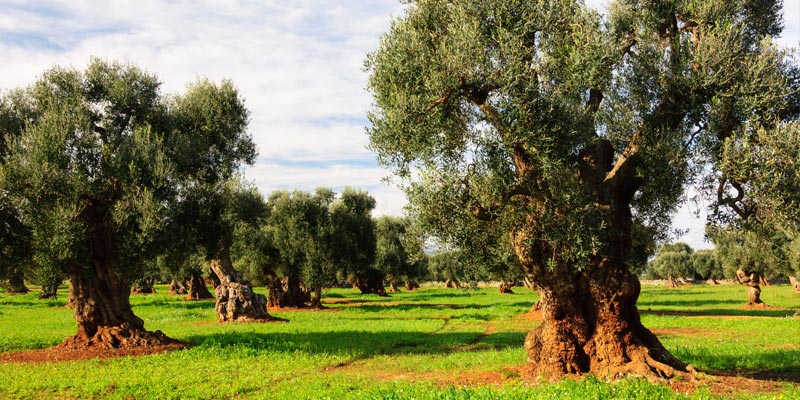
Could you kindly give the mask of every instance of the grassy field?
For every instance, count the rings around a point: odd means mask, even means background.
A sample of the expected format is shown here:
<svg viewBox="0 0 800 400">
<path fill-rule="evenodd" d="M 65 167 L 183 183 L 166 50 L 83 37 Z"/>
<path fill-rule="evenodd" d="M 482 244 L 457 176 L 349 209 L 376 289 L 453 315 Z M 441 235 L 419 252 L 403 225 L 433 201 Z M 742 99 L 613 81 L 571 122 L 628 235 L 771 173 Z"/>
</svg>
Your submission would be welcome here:
<svg viewBox="0 0 800 400">
<path fill-rule="evenodd" d="M 354 290 L 332 289 L 323 297 L 328 311 L 273 311 L 275 315 L 291 322 L 232 324 L 216 324 L 212 301 L 190 302 L 166 295 L 165 287 L 158 287 L 159 295 L 133 295 L 134 311 L 145 320 L 148 330 L 162 330 L 171 337 L 195 344 L 191 349 L 155 355 L 66 362 L 0 364 L 0 398 L 99 398 L 122 399 L 216 398 L 447 399 L 631 399 L 736 397 L 741 398 L 800 398 L 800 297 L 784 284 L 763 288 L 762 299 L 773 307 L 762 310 L 742 310 L 746 298 L 744 287 L 695 285 L 678 289 L 644 286 L 639 305 L 644 324 L 656 332 L 670 351 L 707 374 L 700 384 L 667 386 L 633 378 L 609 383 L 592 377 L 533 385 L 523 383 L 518 374 L 525 361 L 524 336 L 537 322 L 525 315 L 537 297 L 520 287 L 514 295 L 501 295 L 493 288 L 463 290 L 426 287 L 415 293 L 397 293 L 388 298 L 358 295 Z M 64 291 L 58 301 L 40 301 L 34 293 L 13 296 L 0 293 L 0 352 L 39 349 L 54 345 L 77 330 L 69 309 L 63 308 L 67 297 Z M 685 387 L 693 388 L 687 397 Z"/>
</svg>

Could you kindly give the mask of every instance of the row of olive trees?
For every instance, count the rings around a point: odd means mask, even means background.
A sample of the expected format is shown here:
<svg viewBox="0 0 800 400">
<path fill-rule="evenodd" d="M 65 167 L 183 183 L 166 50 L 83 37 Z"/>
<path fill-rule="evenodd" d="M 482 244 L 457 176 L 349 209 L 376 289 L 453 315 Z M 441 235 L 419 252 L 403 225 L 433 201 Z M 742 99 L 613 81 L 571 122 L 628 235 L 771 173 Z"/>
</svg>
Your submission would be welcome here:
<svg viewBox="0 0 800 400">
<path fill-rule="evenodd" d="M 706 249 L 696 251 L 687 244 L 682 242 L 665 244 L 659 247 L 655 256 L 648 264 L 645 273 L 646 277 L 652 279 L 666 279 L 669 286 L 676 287 L 680 285 L 682 279 L 687 278 L 698 280 L 709 280 L 713 282 L 717 279 L 727 275 L 723 273 L 722 265 L 718 259 L 715 251 Z"/>
<path fill-rule="evenodd" d="M 669 286 L 678 287 L 684 278 L 698 280 L 708 280 L 715 284 L 718 278 L 727 278 L 747 286 L 749 298 L 747 304 L 754 305 L 764 304 L 760 298 L 760 286 L 770 279 L 779 279 L 788 277 L 796 291 L 800 292 L 796 279 L 800 274 L 800 239 L 787 236 L 774 229 L 756 231 L 735 226 L 721 227 L 717 225 L 708 225 L 707 236 L 715 243 L 715 248 L 694 251 L 688 244 L 682 242 L 665 244 L 659 247 L 655 256 L 647 265 L 644 276 L 651 279 L 666 279 Z"/>
<path fill-rule="evenodd" d="M 65 341 L 65 345 L 125 347 L 171 342 L 163 333 L 146 331 L 143 320 L 133 313 L 129 299 L 133 283 L 141 279 L 153 263 L 184 264 L 188 255 L 200 254 L 212 266 L 219 283 L 217 290 L 217 309 L 222 320 L 235 319 L 258 307 L 259 299 L 248 286 L 237 279 L 229 256 L 238 207 L 231 200 L 244 191 L 239 172 L 242 165 L 252 163 L 256 155 L 255 145 L 246 130 L 250 116 L 232 82 L 214 83 L 202 79 L 188 86 L 184 94 L 163 96 L 158 79 L 134 66 L 94 59 L 85 71 L 55 67 L 43 73 L 32 85 L 4 93 L 0 100 L 0 250 L 4 257 L 1 273 L 13 285 L 29 277 L 52 288 L 66 277 L 70 283 L 70 298 L 78 328 L 77 334 Z M 254 317 L 268 317 L 265 309 Z"/>
</svg>

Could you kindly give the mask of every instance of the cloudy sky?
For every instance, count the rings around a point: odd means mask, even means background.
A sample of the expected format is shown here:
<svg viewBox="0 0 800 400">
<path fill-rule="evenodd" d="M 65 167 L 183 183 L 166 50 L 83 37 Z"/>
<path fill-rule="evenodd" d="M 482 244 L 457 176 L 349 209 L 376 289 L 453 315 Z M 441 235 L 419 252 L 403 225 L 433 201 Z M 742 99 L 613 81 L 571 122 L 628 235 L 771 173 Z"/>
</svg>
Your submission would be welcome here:
<svg viewBox="0 0 800 400">
<path fill-rule="evenodd" d="M 367 77 L 362 68 L 365 55 L 376 48 L 380 35 L 388 29 L 391 19 L 402 14 L 403 6 L 396 0 L 254 0 L 158 1 L 0 0 L 0 90 L 24 86 L 34 81 L 41 72 L 55 64 L 83 69 L 91 56 L 130 61 L 155 74 L 161 79 L 165 93 L 181 92 L 185 84 L 201 77 L 217 80 L 228 78 L 234 80 L 252 113 L 250 130 L 259 148 L 259 157 L 255 165 L 246 170 L 247 179 L 254 181 L 264 195 L 276 189 L 294 189 L 311 190 L 318 186 L 330 186 L 337 190 L 346 185 L 363 188 L 377 198 L 377 214 L 400 214 L 405 200 L 401 192 L 380 180 L 389 173 L 377 166 L 374 155 L 366 149 L 365 114 L 372 101 L 364 89 Z M 800 0 L 786 0 L 786 31 L 781 43 L 797 47 L 800 42 Z M 675 228 L 692 229 L 686 239 L 695 247 L 709 247 L 702 243 L 702 220 L 691 216 L 697 206 L 682 209 L 676 219 Z M 602 7 L 606 0 L 588 0 L 589 4 Z"/>
</svg>

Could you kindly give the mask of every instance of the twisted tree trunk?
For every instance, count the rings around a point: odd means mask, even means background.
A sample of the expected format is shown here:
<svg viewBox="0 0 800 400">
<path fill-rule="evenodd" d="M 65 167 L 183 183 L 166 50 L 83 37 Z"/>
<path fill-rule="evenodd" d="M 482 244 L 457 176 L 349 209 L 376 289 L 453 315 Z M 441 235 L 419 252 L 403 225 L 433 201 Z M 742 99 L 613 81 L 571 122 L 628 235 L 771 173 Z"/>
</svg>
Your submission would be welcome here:
<svg viewBox="0 0 800 400">
<path fill-rule="evenodd" d="M 633 374 L 654 379 L 670 378 L 677 374 L 687 374 L 695 370 L 671 355 L 651 332 L 642 325 L 636 304 L 640 293 L 640 283 L 624 262 L 631 248 L 632 213 L 630 203 L 643 181 L 637 171 L 635 139 L 614 164 L 614 146 L 608 141 L 600 140 L 582 151 L 578 177 L 586 196 L 593 196 L 597 215 L 603 222 L 598 229 L 603 245 L 585 260 L 563 255 L 546 240 L 542 240 L 538 222 L 542 217 L 533 213 L 527 217 L 527 225 L 518 227 L 510 233 L 511 243 L 520 262 L 540 296 L 539 307 L 543 322 L 530 332 L 525 341 L 528 358 L 527 374 L 532 377 L 559 377 L 564 375 L 589 373 L 611 377 Z M 530 197 L 531 208 L 544 210 L 547 206 Z M 569 210 L 551 210 L 552 215 L 569 215 Z"/>
<path fill-rule="evenodd" d="M 800 281 L 797 280 L 794 276 L 790 276 L 789 278 L 791 286 L 796 293 L 800 294 Z"/>
<path fill-rule="evenodd" d="M 295 276 L 288 276 L 284 278 L 278 302 L 279 307 L 290 307 L 301 308 L 306 307 L 307 302 L 311 301 L 311 299 L 308 292 L 304 290 L 299 277 Z"/>
<path fill-rule="evenodd" d="M 387 297 L 388 295 L 384 286 L 383 280 L 383 276 L 376 271 L 374 272 L 368 272 L 365 276 L 355 275 L 354 279 L 354 283 L 361 293 L 362 294 L 377 294 L 378 296 Z"/>
<path fill-rule="evenodd" d="M 168 289 L 168 295 L 183 295 L 187 294 L 187 289 L 184 284 L 173 277 L 170 282 Z"/>
<path fill-rule="evenodd" d="M 759 274 L 754 272 L 749 274 L 742 269 L 737 269 L 736 276 L 738 281 L 746 286 L 748 295 L 748 306 L 763 306 L 767 305 L 760 299 L 761 288 L 760 290 L 760 285 L 762 278 Z"/>
<path fill-rule="evenodd" d="M 188 289 L 186 300 L 198 300 L 213 299 L 214 297 L 210 291 L 209 291 L 205 281 L 201 276 L 195 273 L 192 273 L 187 283 Z"/>
<path fill-rule="evenodd" d="M 26 294 L 31 290 L 24 284 L 24 276 L 21 270 L 14 268 L 9 275 L 8 280 L 6 287 L 7 292 L 11 294 Z"/>
<path fill-rule="evenodd" d="M 414 291 L 420 288 L 419 284 L 416 281 L 412 280 L 407 280 L 404 285 L 404 289 L 408 291 Z"/>
<path fill-rule="evenodd" d="M 38 297 L 40 299 L 57 299 L 57 294 L 58 286 L 62 283 L 60 278 L 53 278 L 51 279 L 47 279 L 42 285 L 41 292 Z"/>
<path fill-rule="evenodd" d="M 146 277 L 135 281 L 131 288 L 131 294 L 153 294 L 157 292 L 154 287 L 155 283 L 155 278 L 150 277 Z"/>
<path fill-rule="evenodd" d="M 86 211 L 87 219 L 92 227 L 91 266 L 72 265 L 68 274 L 70 282 L 70 300 L 74 307 L 74 316 L 78 325 L 77 334 L 64 340 L 62 346 L 69 348 L 96 346 L 107 348 L 121 348 L 159 346 L 178 342 L 169 338 L 160 331 L 150 332 L 145 330 L 143 320 L 134 314 L 129 300 L 131 285 L 125 277 L 112 268 L 114 250 L 109 236 L 103 228 L 102 213 L 93 207 L 88 207 Z"/>
<path fill-rule="evenodd" d="M 513 284 L 514 283 L 505 282 L 501 282 L 498 289 L 499 289 L 499 293 L 504 294 L 514 294 L 513 290 L 511 289 Z"/>
<path fill-rule="evenodd" d="M 317 309 L 321 309 L 326 308 L 322 305 L 321 301 L 322 289 L 322 285 L 316 285 L 314 288 L 313 292 L 313 296 L 310 303 L 310 308 Z"/>
<path fill-rule="evenodd" d="M 209 265 L 221 283 L 215 288 L 216 300 L 215 308 L 220 322 L 265 320 L 273 320 L 267 311 L 267 301 L 264 295 L 253 292 L 251 284 L 242 278 L 238 271 L 234 270 L 230 257 L 226 252 L 220 252 L 217 258 L 213 259 Z"/>
</svg>

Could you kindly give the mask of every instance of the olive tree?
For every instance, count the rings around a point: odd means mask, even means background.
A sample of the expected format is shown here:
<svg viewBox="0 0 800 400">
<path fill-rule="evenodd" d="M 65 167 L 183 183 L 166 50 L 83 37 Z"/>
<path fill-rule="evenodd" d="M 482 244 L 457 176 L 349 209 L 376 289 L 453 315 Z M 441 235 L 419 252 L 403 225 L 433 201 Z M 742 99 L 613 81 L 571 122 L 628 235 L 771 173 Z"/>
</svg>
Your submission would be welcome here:
<svg viewBox="0 0 800 400">
<path fill-rule="evenodd" d="M 174 205 L 191 198 L 202 179 L 230 176 L 241 163 L 254 158 L 254 147 L 241 127 L 246 120 L 246 112 L 231 82 L 216 84 L 203 80 L 188 86 L 184 94 L 170 97 L 161 94 L 158 78 L 131 65 L 93 59 L 85 71 L 55 67 L 43 73 L 32 86 L 12 92 L 3 99 L 13 105 L 16 130 L 2 126 L 8 149 L 0 166 L 0 188 L 31 233 L 31 248 L 39 256 L 46 255 L 46 264 L 59 269 L 70 280 L 70 296 L 78 329 L 78 334 L 64 341 L 67 346 L 131 347 L 172 342 L 163 333 L 145 331 L 143 320 L 134 314 L 129 299 L 132 281 L 143 277 L 145 266 L 171 247 L 170 222 L 175 220 Z"/>
<path fill-rule="evenodd" d="M 656 278 L 667 279 L 669 287 L 678 287 L 680 284 L 680 279 L 685 277 L 694 276 L 691 256 L 694 254 L 694 250 L 686 243 L 679 242 L 665 244 L 659 247 L 653 260 L 649 263 L 648 268 L 649 275 Z"/>
<path fill-rule="evenodd" d="M 465 243 L 474 230 L 503 230 L 522 267 L 540 294 L 543 322 L 525 338 L 530 374 L 553 376 L 591 372 L 603 375 L 635 374 L 669 377 L 692 369 L 671 355 L 641 322 L 636 305 L 641 285 L 627 264 L 632 246 L 632 227 L 638 224 L 664 232 L 693 172 L 701 141 L 713 142 L 734 119 L 722 111 L 731 96 L 745 95 L 750 105 L 781 100 L 772 94 L 785 91 L 779 72 L 785 56 L 768 40 L 781 30 L 780 1 L 650 1 L 622 0 L 610 2 L 605 19 L 578 0 L 535 0 L 459 1 L 413 0 L 365 62 L 374 103 L 367 132 L 380 161 L 403 179 L 412 212 L 423 216 L 432 234 Z"/>
<path fill-rule="evenodd" d="M 370 215 L 376 204 L 375 199 L 366 192 L 352 188 L 345 187 L 340 196 L 331 206 L 331 222 L 334 233 L 334 243 L 336 263 L 345 275 L 351 275 L 354 285 L 363 294 L 375 294 L 386 296 L 384 281 L 386 277 L 386 271 L 375 264 L 377 239 L 375 222 Z"/>
</svg>

